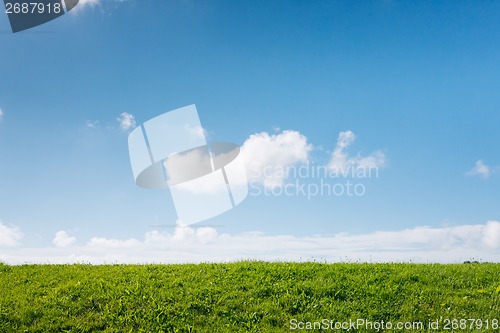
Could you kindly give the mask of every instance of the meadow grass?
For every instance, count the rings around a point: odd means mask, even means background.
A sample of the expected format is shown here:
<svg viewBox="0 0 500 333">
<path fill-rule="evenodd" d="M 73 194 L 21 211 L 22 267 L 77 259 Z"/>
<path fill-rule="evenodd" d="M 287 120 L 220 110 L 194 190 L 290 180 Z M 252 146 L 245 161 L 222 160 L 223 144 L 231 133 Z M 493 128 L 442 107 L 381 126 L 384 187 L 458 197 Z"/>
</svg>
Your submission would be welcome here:
<svg viewBox="0 0 500 333">
<path fill-rule="evenodd" d="M 318 263 L 275 263 L 243 261 L 234 263 L 212 264 L 158 265 L 34 265 L 12 266 L 0 264 L 0 332 L 288 332 L 307 324 L 326 319 L 339 322 L 355 321 L 361 319 L 374 322 L 425 322 L 425 328 L 381 330 L 395 332 L 499 332 L 493 323 L 500 318 L 500 264 L 369 264 L 347 263 L 326 264 Z M 451 319 L 478 319 L 483 321 L 482 328 L 468 320 L 466 328 Z M 374 327 L 351 327 L 350 332 L 376 332 Z M 438 320 L 439 329 L 429 329 L 428 323 Z M 317 327 L 306 332 L 329 331 Z M 448 319 L 450 330 L 444 329 Z M 332 330 L 340 333 L 347 330 Z"/>
</svg>

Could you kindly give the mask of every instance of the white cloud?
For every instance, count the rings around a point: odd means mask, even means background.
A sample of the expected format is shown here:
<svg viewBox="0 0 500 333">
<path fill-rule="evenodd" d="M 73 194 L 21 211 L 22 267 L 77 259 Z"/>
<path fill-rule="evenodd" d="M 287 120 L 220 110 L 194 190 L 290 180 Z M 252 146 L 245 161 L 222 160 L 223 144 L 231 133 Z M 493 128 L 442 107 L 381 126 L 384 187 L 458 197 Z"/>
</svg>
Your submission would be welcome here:
<svg viewBox="0 0 500 333">
<path fill-rule="evenodd" d="M 126 2 L 125 1 L 127 0 L 79 0 L 78 4 L 74 9 L 70 11 L 70 13 L 75 14 L 76 14 L 80 13 L 83 9 L 88 8 L 94 8 L 99 7 L 102 13 L 107 13 L 105 12 L 109 11 L 102 7 L 110 7 L 104 5 L 108 4 L 107 5 Z"/>
<path fill-rule="evenodd" d="M 489 221 L 484 224 L 443 227 L 428 227 L 424 226 L 394 231 L 380 231 L 362 234 L 345 234 L 313 236 L 271 235 L 254 232 L 234 235 L 220 234 L 212 227 L 194 228 L 180 225 L 172 232 L 153 231 L 146 233 L 143 240 L 132 238 L 124 240 L 94 237 L 85 246 L 62 248 L 42 248 L 32 249 L 26 248 L 4 249 L 0 255 L 0 261 L 13 264 L 32 263 L 63 263 L 86 262 L 97 264 L 106 263 L 178 263 L 223 262 L 251 259 L 274 261 L 306 261 L 317 260 L 330 262 L 347 261 L 374 262 L 432 262 L 453 263 L 473 260 L 500 262 L 500 221 Z"/>
<path fill-rule="evenodd" d="M 69 13 L 76 14 L 83 10 L 83 9 L 88 7 L 93 8 L 101 5 L 101 0 L 79 0 L 78 4 L 74 9 L 70 11 L 71 12 Z"/>
<path fill-rule="evenodd" d="M 336 146 L 333 152 L 328 166 L 331 170 L 340 174 L 349 174 L 360 169 L 382 168 L 386 163 L 386 158 L 383 152 L 378 150 L 373 152 L 367 156 L 362 156 L 359 152 L 357 156 L 351 157 L 346 151 L 354 142 L 356 139 L 356 135 L 351 131 L 339 132 Z"/>
<path fill-rule="evenodd" d="M 19 240 L 23 237 L 23 235 L 21 231 L 18 227 L 11 226 L 11 227 L 4 225 L 0 220 L 0 247 L 4 247 L 2 246 L 9 247 L 15 246 L 17 245 Z"/>
<path fill-rule="evenodd" d="M 132 129 L 136 127 L 136 123 L 135 118 L 133 115 L 126 112 L 122 112 L 119 117 L 116 118 L 120 125 L 120 128 L 125 131 Z"/>
<path fill-rule="evenodd" d="M 314 161 L 310 164 L 310 153 L 313 149 L 313 145 L 309 143 L 307 137 L 298 131 L 275 129 L 279 133 L 272 134 L 261 132 L 250 135 L 241 147 L 241 158 L 245 166 L 247 173 L 246 177 L 237 177 L 238 185 L 243 185 L 247 181 L 252 185 L 262 185 L 268 189 L 273 189 L 287 185 L 288 176 L 295 177 L 299 174 L 298 169 L 305 166 L 306 173 L 301 173 L 301 177 L 309 177 L 303 174 L 313 175 L 314 170 L 321 174 L 321 168 L 345 173 L 345 177 L 351 174 L 346 172 L 371 171 L 372 168 L 379 168 L 385 165 L 386 161 L 385 155 L 381 151 L 376 151 L 366 157 L 359 154 L 355 157 L 349 157 L 345 150 L 355 141 L 355 135 L 352 131 L 340 132 L 336 148 L 328 165 L 315 166 Z M 220 178 L 207 179 L 202 182 L 181 182 L 181 180 L 194 179 L 200 175 L 210 173 L 211 168 L 208 154 L 202 150 L 194 150 L 189 152 L 174 156 L 166 160 L 165 164 L 170 184 L 176 185 L 179 190 L 183 190 L 198 194 L 203 193 L 217 193 L 226 191 L 226 184 L 220 182 Z M 203 128 L 192 128 L 192 135 L 203 135 Z M 199 166 L 193 170 L 193 165 Z M 357 172 L 355 176 L 361 176 Z"/>
<path fill-rule="evenodd" d="M 4 115 L 4 113 L 2 109 L 0 107 L 0 122 L 1 122 Z"/>
<path fill-rule="evenodd" d="M 102 0 L 80 0 L 78 4 L 78 5 L 83 6 L 89 5 L 90 6 L 94 6 L 98 5 L 101 1 Z"/>
<path fill-rule="evenodd" d="M 179 222 L 178 222 L 175 230 L 173 234 L 166 233 L 162 233 L 157 231 L 148 232 L 145 236 L 145 244 L 166 244 L 174 242 L 179 242 L 200 243 L 205 244 L 217 238 L 218 234 L 216 229 L 211 227 L 202 227 L 195 229 L 188 226 Z"/>
<path fill-rule="evenodd" d="M 270 135 L 266 132 L 257 133 L 250 136 L 244 143 L 241 149 L 241 152 L 247 168 L 249 181 L 261 183 L 265 186 L 271 188 L 283 185 L 287 176 L 283 170 L 298 163 L 304 163 L 308 161 L 310 151 L 312 150 L 312 145 L 308 143 L 307 137 L 299 132 L 290 130 L 286 130 L 281 133 Z"/>
<path fill-rule="evenodd" d="M 194 138 L 200 139 L 205 139 L 208 133 L 207 132 L 203 127 L 199 126 L 192 126 L 187 124 L 184 126 L 187 132 Z"/>
<path fill-rule="evenodd" d="M 88 120 L 87 120 L 85 125 L 86 125 L 87 129 L 88 128 L 94 129 L 98 127 L 99 121 L 99 120 L 92 121 Z"/>
<path fill-rule="evenodd" d="M 141 242 L 133 238 L 125 240 L 114 239 L 110 239 L 99 237 L 94 237 L 87 243 L 87 247 L 92 248 L 98 248 L 121 249 L 130 249 L 140 246 Z"/>
<path fill-rule="evenodd" d="M 57 247 L 61 247 L 61 248 L 69 246 L 76 242 L 76 238 L 71 236 L 65 231 L 60 231 L 56 232 L 53 240 L 53 244 Z"/>
<path fill-rule="evenodd" d="M 500 223 L 495 221 L 489 221 L 484 227 L 482 230 L 482 242 L 489 247 L 497 249 L 500 248 Z"/>
<path fill-rule="evenodd" d="M 481 160 L 478 160 L 475 165 L 467 174 L 471 176 L 478 176 L 482 178 L 489 178 L 492 172 L 491 168 L 487 165 Z"/>
<path fill-rule="evenodd" d="M 207 243 L 215 239 L 218 235 L 218 234 L 215 228 L 209 227 L 201 227 L 203 228 L 198 228 L 196 231 L 196 237 L 199 242 L 203 243 Z"/>
</svg>

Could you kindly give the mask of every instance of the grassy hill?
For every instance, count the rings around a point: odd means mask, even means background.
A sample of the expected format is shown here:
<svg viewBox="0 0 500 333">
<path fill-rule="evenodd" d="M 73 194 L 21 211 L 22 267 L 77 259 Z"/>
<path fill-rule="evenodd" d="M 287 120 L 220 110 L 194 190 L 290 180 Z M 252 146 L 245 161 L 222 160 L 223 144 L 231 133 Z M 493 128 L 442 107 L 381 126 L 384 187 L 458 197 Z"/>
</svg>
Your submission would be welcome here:
<svg viewBox="0 0 500 333">
<path fill-rule="evenodd" d="M 9 266 L 0 264 L 0 332 L 288 332 L 292 331 L 317 332 L 365 332 L 500 332 L 500 264 L 459 264 L 455 265 L 419 264 L 355 264 L 237 262 L 225 264 L 149 265 L 39 265 Z"/>
</svg>

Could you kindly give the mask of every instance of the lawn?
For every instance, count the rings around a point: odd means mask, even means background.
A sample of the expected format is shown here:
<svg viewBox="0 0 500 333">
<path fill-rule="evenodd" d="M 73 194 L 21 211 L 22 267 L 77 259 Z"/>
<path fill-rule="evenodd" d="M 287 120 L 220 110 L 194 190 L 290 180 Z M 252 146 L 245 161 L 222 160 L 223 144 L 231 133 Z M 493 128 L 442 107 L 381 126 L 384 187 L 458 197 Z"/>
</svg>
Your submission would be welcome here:
<svg viewBox="0 0 500 333">
<path fill-rule="evenodd" d="M 297 332 L 376 332 L 499 332 L 500 306 L 500 264 L 472 263 L 442 265 L 438 264 L 274 263 L 245 261 L 233 263 L 211 264 L 159 265 L 34 265 L 12 266 L 0 264 L 0 332 Z"/>
</svg>

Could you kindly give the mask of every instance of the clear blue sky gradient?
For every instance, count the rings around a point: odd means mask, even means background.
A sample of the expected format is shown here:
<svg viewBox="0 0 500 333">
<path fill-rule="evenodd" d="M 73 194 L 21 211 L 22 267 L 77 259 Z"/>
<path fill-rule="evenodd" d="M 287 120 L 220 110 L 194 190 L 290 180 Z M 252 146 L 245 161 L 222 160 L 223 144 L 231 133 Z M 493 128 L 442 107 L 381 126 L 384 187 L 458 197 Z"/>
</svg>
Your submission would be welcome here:
<svg viewBox="0 0 500 333">
<path fill-rule="evenodd" d="M 87 8 L 25 32 L 12 34 L 5 14 L 0 14 L 0 107 L 5 114 L 0 124 L 0 220 L 24 230 L 23 246 L 49 245 L 56 230 L 69 230 L 82 243 L 94 236 L 118 238 L 140 237 L 155 224 L 175 224 L 175 211 L 168 192 L 143 190 L 135 186 L 129 164 L 126 133 L 120 130 L 116 119 L 122 111 L 133 114 L 139 124 L 169 110 L 196 103 L 202 122 L 214 140 L 243 143 L 250 134 L 262 131 L 273 132 L 273 127 L 301 131 L 317 149 L 312 153 L 327 159 L 340 131 L 352 130 L 358 137 L 350 152 L 367 154 L 380 148 L 389 161 L 377 180 L 370 181 L 367 194 L 361 198 L 250 197 L 239 207 L 206 223 L 223 226 L 220 231 L 232 233 L 257 230 L 270 234 L 309 235 L 397 230 L 417 226 L 477 224 L 500 219 L 500 173 L 485 179 L 466 175 L 480 158 L 493 168 L 500 165 L 500 1 L 174 1 L 130 0 L 118 3 L 107 1 L 99 7 Z M 86 121 L 100 121 L 95 129 L 86 127 Z"/>
</svg>

